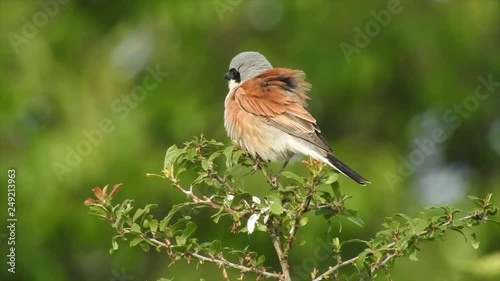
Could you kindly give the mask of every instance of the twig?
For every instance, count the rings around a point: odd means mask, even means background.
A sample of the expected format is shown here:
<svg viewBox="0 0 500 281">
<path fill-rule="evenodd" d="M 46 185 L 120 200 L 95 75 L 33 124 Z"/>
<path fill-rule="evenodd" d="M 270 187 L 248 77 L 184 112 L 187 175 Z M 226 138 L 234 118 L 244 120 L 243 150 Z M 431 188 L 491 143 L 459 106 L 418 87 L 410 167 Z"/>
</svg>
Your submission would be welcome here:
<svg viewBox="0 0 500 281">
<path fill-rule="evenodd" d="M 234 190 L 232 186 L 228 184 L 226 179 L 221 177 L 220 176 L 216 174 L 215 177 L 216 179 L 224 185 L 226 191 L 229 191 L 227 192 Z"/>
<path fill-rule="evenodd" d="M 189 191 L 185 189 L 175 181 L 174 180 L 173 186 L 177 189 L 191 198 L 193 202 L 207 205 L 215 209 L 219 209 L 223 208 L 226 212 L 232 214 L 230 215 L 235 215 L 239 217 L 244 217 L 241 213 L 226 207 L 220 205 L 214 202 L 210 199 L 207 196 L 202 199 L 195 195 L 192 189 L 192 186 Z"/>
<path fill-rule="evenodd" d="M 280 280 L 289 281 L 291 281 L 291 278 L 289 270 L 288 259 L 284 254 L 282 248 L 280 237 L 280 236 L 275 233 L 270 234 L 273 245 L 278 256 L 279 261 L 282 269 L 282 275 L 280 276 Z"/>
<path fill-rule="evenodd" d="M 313 281 L 318 281 L 326 279 L 328 276 L 336 271 L 340 268 L 347 265 L 352 264 L 359 258 L 357 257 L 355 257 L 350 259 L 331 267 L 325 272 L 317 277 L 318 278 L 313 279 Z"/>
<path fill-rule="evenodd" d="M 372 274 L 378 269 L 385 266 L 390 260 L 396 256 L 397 256 L 397 253 L 393 253 L 393 254 L 388 255 L 381 263 L 372 267 L 371 272 Z"/>
<path fill-rule="evenodd" d="M 300 227 L 300 221 L 301 219 L 307 211 L 313 196 L 313 190 L 311 190 L 309 194 L 306 197 L 302 204 L 301 203 L 299 214 L 295 217 L 295 222 L 290 231 L 290 235 L 287 241 L 287 244 L 284 250 L 284 255 L 288 260 L 289 253 L 293 245 L 294 239 L 295 241 L 295 236 L 297 232 Z"/>
<path fill-rule="evenodd" d="M 358 259 L 358 256 L 356 256 L 348 260 L 329 268 L 327 271 L 317 277 L 317 278 L 313 279 L 313 281 L 318 281 L 326 279 L 328 276 L 336 271 L 340 268 L 347 265 L 352 264 Z M 371 272 L 373 273 L 374 271 L 384 265 L 397 255 L 396 253 L 390 255 L 377 267 Z M 417 239 L 418 238 L 429 233 L 428 229 L 416 234 Z M 476 215 L 469 215 L 459 219 L 459 221 L 467 220 L 472 218 Z M 396 245 L 396 242 L 392 242 L 388 244 L 384 247 L 390 248 Z M 442 226 L 446 226 L 452 223 L 452 221 L 447 221 L 440 225 Z"/>
<path fill-rule="evenodd" d="M 195 252 L 186 252 L 186 255 L 190 255 L 200 260 L 214 263 L 224 267 L 229 267 L 240 270 L 246 272 L 253 272 L 266 277 L 280 279 L 281 275 L 277 273 L 273 273 L 265 271 L 252 267 L 248 267 L 240 264 L 236 264 L 228 261 L 224 259 L 217 259 L 201 255 Z M 150 241 L 158 245 L 167 248 L 169 247 L 166 244 L 156 239 L 152 238 L 146 238 Z"/>
</svg>

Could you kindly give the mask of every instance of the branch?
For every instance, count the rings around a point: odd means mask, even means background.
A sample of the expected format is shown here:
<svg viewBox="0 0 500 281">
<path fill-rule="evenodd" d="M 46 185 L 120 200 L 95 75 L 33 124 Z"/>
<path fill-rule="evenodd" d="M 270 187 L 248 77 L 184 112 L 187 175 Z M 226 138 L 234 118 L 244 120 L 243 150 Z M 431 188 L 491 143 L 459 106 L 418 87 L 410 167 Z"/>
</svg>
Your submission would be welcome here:
<svg viewBox="0 0 500 281">
<path fill-rule="evenodd" d="M 221 259 L 217 259 L 201 255 L 195 252 L 187 252 L 184 254 L 190 255 L 202 261 L 211 262 L 223 267 L 230 267 L 245 272 L 253 272 L 266 277 L 279 279 L 281 276 L 280 274 L 268 272 L 253 267 L 249 267 L 242 265 L 233 263 L 226 260 L 222 258 Z M 169 246 L 162 242 L 156 239 L 152 238 L 146 238 L 150 241 L 162 247 L 169 248 Z"/>
<path fill-rule="evenodd" d="M 347 265 L 352 264 L 359 258 L 357 257 L 355 257 L 343 262 L 338 264 L 333 267 L 331 267 L 325 272 L 317 277 L 318 278 L 313 279 L 313 281 L 318 281 L 323 280 L 329 277 L 329 275 L 333 273 L 338 270 L 338 269 Z"/>
<path fill-rule="evenodd" d="M 232 215 L 235 215 L 239 217 L 244 217 L 241 213 L 226 207 L 220 205 L 214 202 L 209 198 L 205 196 L 204 197 L 203 199 L 202 199 L 195 195 L 192 189 L 192 185 L 189 191 L 185 189 L 180 185 L 179 185 L 177 181 L 174 181 L 173 184 L 174 187 L 183 193 L 189 196 L 193 202 L 210 206 L 211 207 L 218 210 L 222 208 L 228 213 Z"/>
<path fill-rule="evenodd" d="M 329 276 L 340 268 L 350 264 L 352 264 L 358 260 L 359 256 L 357 256 L 338 264 L 333 267 L 331 267 L 325 272 L 317 277 L 312 281 L 318 281 L 323 280 L 329 277 Z M 381 267 L 385 266 L 390 260 L 398 255 L 398 253 L 394 253 L 387 256 L 379 265 L 375 265 L 371 270 L 372 273 Z M 385 246 L 389 252 L 396 244 L 396 241 L 390 243 Z M 419 238 L 429 233 L 429 230 L 425 230 L 415 235 Z M 459 221 L 467 220 L 474 218 L 475 214 L 473 215 L 469 215 L 459 219 Z M 446 226 L 452 223 L 452 220 L 448 220 L 439 226 Z"/>
<path fill-rule="evenodd" d="M 295 236 L 297 232 L 300 227 L 300 221 L 301 219 L 307 211 L 313 196 L 313 191 L 312 189 L 301 205 L 300 208 L 299 214 L 295 217 L 295 222 L 290 231 L 290 235 L 288 239 L 287 240 L 287 244 L 284 250 L 284 255 L 288 260 L 289 253 L 293 245 L 294 239 L 295 241 Z"/>
<path fill-rule="evenodd" d="M 273 245 L 278 256 L 279 261 L 282 269 L 282 275 L 280 276 L 280 280 L 291 281 L 291 278 L 289 270 L 288 258 L 284 255 L 282 248 L 281 241 L 279 235 L 278 235 L 274 232 L 270 234 Z"/>
<path fill-rule="evenodd" d="M 398 255 L 398 253 L 392 253 L 394 254 L 387 255 L 387 256 L 381 263 L 377 265 L 377 264 L 372 267 L 371 272 L 372 274 L 378 269 L 385 266 L 390 260 Z"/>
<path fill-rule="evenodd" d="M 126 233 L 135 238 L 130 243 L 131 247 L 139 245 L 145 252 L 151 246 L 165 249 L 173 264 L 180 259 L 190 260 L 194 257 L 200 265 L 205 262 L 217 264 L 227 280 L 227 268 L 239 269 L 242 277 L 247 271 L 258 275 L 257 280 L 263 277 L 291 281 L 289 258 L 299 229 L 304 227 L 306 221 L 304 216 L 310 212 L 321 215 L 328 221 L 332 216 L 344 215 L 356 223 L 356 211 L 345 208 L 344 201 L 351 197 L 342 193 L 332 170 L 322 170 L 326 166 L 311 158 L 304 162 L 310 172 L 308 177 L 303 177 L 290 172 L 287 176 L 293 184 L 278 190 L 262 200 L 243 190 L 242 177 L 236 177 L 236 167 L 250 168 L 252 163 L 248 155 L 231 146 L 222 149 L 222 144 L 213 140 L 206 140 L 203 136 L 187 143 L 183 147 L 171 146 L 165 155 L 163 175 L 152 175 L 170 180 L 172 187 L 186 196 L 183 204 L 176 205 L 161 222 L 149 213 L 158 204 L 149 204 L 142 208 L 135 209 L 130 198 L 114 206 L 110 201 L 122 186 L 118 184 L 108 196 L 106 188 L 94 188 L 93 192 L 97 199 L 87 199 L 84 204 L 90 207 L 90 214 L 108 221 L 117 232 L 112 241 L 111 254 L 119 248 L 118 239 L 127 240 Z M 394 266 L 394 260 L 409 255 L 410 259 L 415 259 L 419 243 L 441 237 L 449 230 L 455 230 L 463 234 L 463 229 L 469 229 L 482 222 L 493 221 L 487 217 L 497 213 L 498 207 L 490 203 L 491 193 L 485 199 L 470 197 L 479 208 L 459 219 L 453 216 L 460 211 L 447 206 L 437 207 L 445 210 L 445 215 L 429 217 L 425 214 L 414 219 L 404 214 L 396 214 L 383 224 L 384 230 L 377 233 L 373 239 L 366 241 L 354 239 L 345 242 L 362 242 L 366 244 L 364 251 L 351 259 L 343 261 L 341 253 L 342 244 L 337 237 L 332 241 L 334 259 L 331 266 L 321 274 L 316 268 L 311 271 L 313 281 L 319 281 L 330 278 L 340 279 L 340 273 L 348 266 L 356 266 L 354 275 L 370 278 L 378 271 L 385 270 L 388 277 L 388 268 Z M 175 223 L 170 222 L 186 205 L 193 209 L 207 207 L 220 211 L 212 217 L 215 223 L 223 216 L 232 216 L 233 222 L 231 233 L 244 232 L 252 233 L 251 229 L 267 233 L 270 237 L 282 270 L 264 267 L 265 257 L 247 249 L 222 248 L 219 239 L 199 244 L 197 238 L 191 238 L 197 227 L 188 214 L 181 212 L 182 217 Z M 257 158 L 250 173 L 260 169 L 272 185 L 274 177 L 271 169 Z M 191 184 L 180 180 L 180 174 L 194 169 L 199 175 Z M 331 185 L 332 191 L 316 192 L 316 187 L 322 183 Z M 225 255 L 236 254 L 241 258 L 234 263 L 226 260 Z M 209 185 L 216 191 L 208 193 L 198 189 Z M 473 232 L 473 247 L 477 248 L 478 242 Z M 249 216 L 252 220 L 247 222 L 247 228 L 240 228 Z M 175 237 L 176 244 L 172 245 L 169 239 Z M 225 171 L 220 167 L 225 162 Z M 264 222 L 257 222 L 262 216 Z"/>
</svg>

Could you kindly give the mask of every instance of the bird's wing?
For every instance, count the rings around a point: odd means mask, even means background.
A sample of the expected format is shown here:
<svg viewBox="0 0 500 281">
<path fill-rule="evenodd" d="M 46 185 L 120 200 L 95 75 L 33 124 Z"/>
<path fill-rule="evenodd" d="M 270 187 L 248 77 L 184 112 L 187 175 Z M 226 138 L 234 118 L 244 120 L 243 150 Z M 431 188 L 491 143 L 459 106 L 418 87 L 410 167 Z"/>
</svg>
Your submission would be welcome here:
<svg viewBox="0 0 500 281">
<path fill-rule="evenodd" d="M 305 94 L 310 88 L 310 84 L 305 81 L 305 74 L 301 71 L 277 68 L 268 71 L 241 84 L 235 91 L 235 100 L 242 109 L 254 115 L 262 117 L 268 124 L 289 134 L 305 140 L 318 147 L 323 149 L 328 152 L 332 151 L 325 139 L 321 136 L 316 121 L 304 107 L 307 106 L 306 101 L 309 97 Z"/>
</svg>

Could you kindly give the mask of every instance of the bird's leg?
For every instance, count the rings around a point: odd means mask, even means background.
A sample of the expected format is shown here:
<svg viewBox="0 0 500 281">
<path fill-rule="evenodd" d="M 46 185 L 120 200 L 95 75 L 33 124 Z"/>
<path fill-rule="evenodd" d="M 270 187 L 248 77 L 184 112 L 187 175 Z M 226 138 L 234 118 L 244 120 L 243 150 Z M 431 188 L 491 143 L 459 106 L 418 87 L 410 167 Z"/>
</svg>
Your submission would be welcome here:
<svg viewBox="0 0 500 281">
<path fill-rule="evenodd" d="M 261 164 L 262 160 L 259 155 L 256 155 L 255 160 L 254 158 L 255 162 L 255 165 L 254 163 L 253 168 L 254 172 L 255 172 L 260 169 L 262 169 Z"/>
<path fill-rule="evenodd" d="M 277 188 L 279 184 L 279 179 L 286 166 L 287 166 L 290 160 L 290 158 L 286 160 L 282 167 L 276 175 L 272 176 L 271 185 L 275 188 Z"/>
<path fill-rule="evenodd" d="M 255 174 L 256 171 L 260 169 L 264 171 L 261 163 L 264 161 L 261 157 L 257 155 L 254 157 L 250 156 L 252 155 L 247 154 L 254 162 L 254 163 L 251 167 L 253 168 L 249 170 L 249 171 L 241 176 L 240 179 L 249 175 L 251 175 Z M 249 153 L 247 152 L 245 151 L 245 153 Z"/>
<path fill-rule="evenodd" d="M 282 167 L 278 173 L 277 173 L 275 177 L 279 178 L 284 170 L 285 168 L 288 164 L 290 160 L 291 159 L 287 159 L 284 163 Z"/>
</svg>

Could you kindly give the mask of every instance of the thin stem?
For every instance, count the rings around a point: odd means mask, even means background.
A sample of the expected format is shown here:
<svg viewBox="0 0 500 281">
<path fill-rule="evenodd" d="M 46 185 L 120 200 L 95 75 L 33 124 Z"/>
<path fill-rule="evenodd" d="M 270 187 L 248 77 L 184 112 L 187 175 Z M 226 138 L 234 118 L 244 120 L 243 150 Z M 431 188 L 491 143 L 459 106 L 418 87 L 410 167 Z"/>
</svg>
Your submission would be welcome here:
<svg viewBox="0 0 500 281">
<path fill-rule="evenodd" d="M 336 250 L 335 251 L 335 257 L 337 264 L 343 263 L 342 262 L 342 258 L 340 250 L 340 248 Z M 334 273 L 334 280 L 339 281 L 340 279 L 339 273 L 340 272 L 336 271 Z"/>
<path fill-rule="evenodd" d="M 175 181 L 174 180 L 173 186 L 180 191 L 185 194 L 189 196 L 192 200 L 195 203 L 207 205 L 215 209 L 219 209 L 223 208 L 226 212 L 232 215 L 238 215 L 236 216 L 241 217 L 244 216 L 240 213 L 229 208 L 220 205 L 214 202 L 209 198 L 205 196 L 203 199 L 202 199 L 195 195 L 192 189 L 192 186 L 189 191 L 185 189 Z"/>
<path fill-rule="evenodd" d="M 293 246 L 293 243 L 295 239 L 295 236 L 297 232 L 300 227 L 300 221 L 301 219 L 307 211 L 312 199 L 313 195 L 313 190 L 311 189 L 309 194 L 307 194 L 306 198 L 305 198 L 300 207 L 299 214 L 295 217 L 295 222 L 290 231 L 290 235 L 287 241 L 287 244 L 284 250 L 284 254 L 287 258 L 288 257 L 290 251 Z"/>
<path fill-rule="evenodd" d="M 373 273 L 378 269 L 384 267 L 390 260 L 396 256 L 397 256 L 397 253 L 393 253 L 393 254 L 388 255 L 380 264 L 376 265 L 371 269 L 371 273 Z"/>
<path fill-rule="evenodd" d="M 190 255 L 200 260 L 214 263 L 220 266 L 234 268 L 246 272 L 253 272 L 266 277 L 280 279 L 281 275 L 277 273 L 273 273 L 261 270 L 254 267 L 248 267 L 240 264 L 236 264 L 228 261 L 222 258 L 220 259 L 204 256 L 200 254 L 193 252 L 186 252 L 187 255 Z M 146 238 L 150 241 L 158 245 L 167 248 L 169 247 L 166 244 L 156 239 L 152 238 Z"/>
<path fill-rule="evenodd" d="M 281 268 L 282 268 L 282 275 L 280 276 L 280 280 L 287 281 L 291 281 L 291 277 L 290 275 L 288 261 L 288 257 L 284 255 L 282 248 L 280 237 L 280 236 L 273 232 L 272 234 L 271 232 L 271 239 L 279 260 Z"/>
<path fill-rule="evenodd" d="M 326 279 L 327 277 L 336 271 L 340 268 L 350 264 L 352 264 L 359 258 L 357 257 L 356 257 L 351 258 L 351 259 L 338 264 L 333 267 L 331 267 L 325 272 L 317 277 L 318 278 L 313 279 L 313 281 L 318 281 Z M 380 265 L 375 268 L 375 270 L 372 269 L 372 273 L 377 269 L 384 265 L 397 255 L 396 253 L 395 253 L 388 256 L 387 257 Z M 416 234 L 417 239 L 418 238 L 429 233 L 428 229 Z M 474 215 L 469 215 L 459 219 L 461 221 L 470 219 L 474 217 Z M 396 242 L 392 242 L 388 244 L 384 247 L 390 248 L 396 245 Z M 452 223 L 452 221 L 447 221 L 440 225 L 442 226 L 446 226 Z"/>
<path fill-rule="evenodd" d="M 313 279 L 313 281 L 318 281 L 326 279 L 327 277 L 338 270 L 338 269 L 347 265 L 353 264 L 358 258 L 359 257 L 355 257 L 350 259 L 331 267 L 325 272 L 317 277 L 318 278 Z"/>
<path fill-rule="evenodd" d="M 221 177 L 220 176 L 216 174 L 215 177 L 218 181 L 224 185 L 226 191 L 230 192 L 230 191 L 234 190 L 232 186 L 228 184 L 226 179 Z"/>
</svg>

